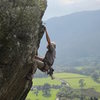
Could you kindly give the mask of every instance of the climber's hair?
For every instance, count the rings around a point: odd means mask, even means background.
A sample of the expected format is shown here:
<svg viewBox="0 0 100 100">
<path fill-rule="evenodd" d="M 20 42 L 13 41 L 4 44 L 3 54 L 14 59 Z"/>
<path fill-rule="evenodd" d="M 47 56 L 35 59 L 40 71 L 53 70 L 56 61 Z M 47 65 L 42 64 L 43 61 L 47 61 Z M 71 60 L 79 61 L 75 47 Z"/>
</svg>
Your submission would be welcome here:
<svg viewBox="0 0 100 100">
<path fill-rule="evenodd" d="M 56 47 L 56 43 L 55 42 L 51 42 L 51 44 L 55 49 Z M 49 44 L 48 43 L 47 48 L 49 48 Z"/>
</svg>

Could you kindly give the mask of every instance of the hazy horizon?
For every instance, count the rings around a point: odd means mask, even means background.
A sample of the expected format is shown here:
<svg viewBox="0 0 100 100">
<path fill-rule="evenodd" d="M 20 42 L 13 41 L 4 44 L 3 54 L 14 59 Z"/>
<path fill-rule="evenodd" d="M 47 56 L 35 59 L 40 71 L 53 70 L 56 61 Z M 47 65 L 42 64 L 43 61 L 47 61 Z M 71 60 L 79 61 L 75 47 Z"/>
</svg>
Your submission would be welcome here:
<svg viewBox="0 0 100 100">
<path fill-rule="evenodd" d="M 54 17 L 58 17 L 70 14 L 77 12 L 85 11 L 100 10 L 100 0 L 48 0 L 47 4 L 48 4 L 47 8 L 44 15 L 43 20 L 47 20 Z"/>
</svg>

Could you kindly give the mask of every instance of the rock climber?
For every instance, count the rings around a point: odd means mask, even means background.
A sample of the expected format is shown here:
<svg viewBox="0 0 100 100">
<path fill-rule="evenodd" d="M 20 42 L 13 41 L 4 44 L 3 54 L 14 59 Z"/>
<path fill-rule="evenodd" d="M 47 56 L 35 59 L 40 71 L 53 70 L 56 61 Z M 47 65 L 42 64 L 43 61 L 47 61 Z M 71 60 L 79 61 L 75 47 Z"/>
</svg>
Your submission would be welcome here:
<svg viewBox="0 0 100 100">
<path fill-rule="evenodd" d="M 52 79 L 54 79 L 53 74 L 54 68 L 53 70 L 52 66 L 56 57 L 56 45 L 53 41 L 52 43 L 51 41 L 46 28 L 47 27 L 43 26 L 44 27 L 44 31 L 46 34 L 46 39 L 48 44 L 47 47 L 48 50 L 47 51 L 44 58 L 43 58 L 36 56 L 35 55 L 35 59 L 37 66 L 37 68 L 41 70 L 42 72 L 46 72 L 47 74 L 51 76 Z"/>
</svg>

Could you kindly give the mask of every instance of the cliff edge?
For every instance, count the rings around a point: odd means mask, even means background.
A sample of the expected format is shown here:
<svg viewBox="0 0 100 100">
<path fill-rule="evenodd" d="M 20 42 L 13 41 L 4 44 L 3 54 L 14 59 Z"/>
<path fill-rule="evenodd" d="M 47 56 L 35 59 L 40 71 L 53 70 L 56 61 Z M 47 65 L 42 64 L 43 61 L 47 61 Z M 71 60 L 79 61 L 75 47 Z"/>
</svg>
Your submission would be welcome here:
<svg viewBox="0 0 100 100">
<path fill-rule="evenodd" d="M 37 53 L 40 41 L 43 35 L 42 25 L 42 21 L 41 20 L 47 5 L 47 4 L 46 0 L 0 0 L 0 100 L 25 100 L 26 97 L 32 85 L 32 80 L 27 80 L 26 77 L 28 75 L 32 75 L 28 73 L 33 70 L 35 74 L 36 68 L 34 61 L 34 57 Z"/>
</svg>

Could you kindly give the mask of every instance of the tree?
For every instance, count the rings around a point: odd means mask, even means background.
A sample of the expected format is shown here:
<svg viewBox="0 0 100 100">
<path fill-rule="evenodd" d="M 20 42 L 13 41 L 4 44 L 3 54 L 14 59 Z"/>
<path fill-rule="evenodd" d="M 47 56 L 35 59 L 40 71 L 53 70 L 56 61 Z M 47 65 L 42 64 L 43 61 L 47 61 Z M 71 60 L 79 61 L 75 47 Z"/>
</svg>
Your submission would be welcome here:
<svg viewBox="0 0 100 100">
<path fill-rule="evenodd" d="M 79 83 L 81 94 L 80 100 L 84 100 L 84 97 L 82 92 L 84 88 L 84 86 L 87 84 L 83 82 L 86 81 L 84 79 L 80 79 L 79 82 Z"/>
<path fill-rule="evenodd" d="M 65 85 L 62 85 L 62 87 L 58 93 L 57 96 L 60 100 L 73 100 L 77 99 L 78 100 L 78 99 L 80 95 L 79 91 L 75 90 L 66 84 L 67 85 L 63 84 Z"/>
<path fill-rule="evenodd" d="M 34 93 L 37 97 L 39 92 L 37 89 L 36 90 L 35 88 Z"/>
<path fill-rule="evenodd" d="M 95 81 L 98 81 L 99 77 L 99 73 L 98 72 L 95 72 L 91 75 L 92 77 Z"/>
<path fill-rule="evenodd" d="M 50 95 L 51 97 L 50 90 L 51 86 L 47 83 L 45 84 L 44 84 L 42 92 L 43 92 L 43 96 L 49 97 Z"/>
<path fill-rule="evenodd" d="M 87 83 L 84 83 L 85 80 L 84 79 L 80 79 L 79 81 L 79 85 L 82 90 L 86 84 Z"/>
</svg>

